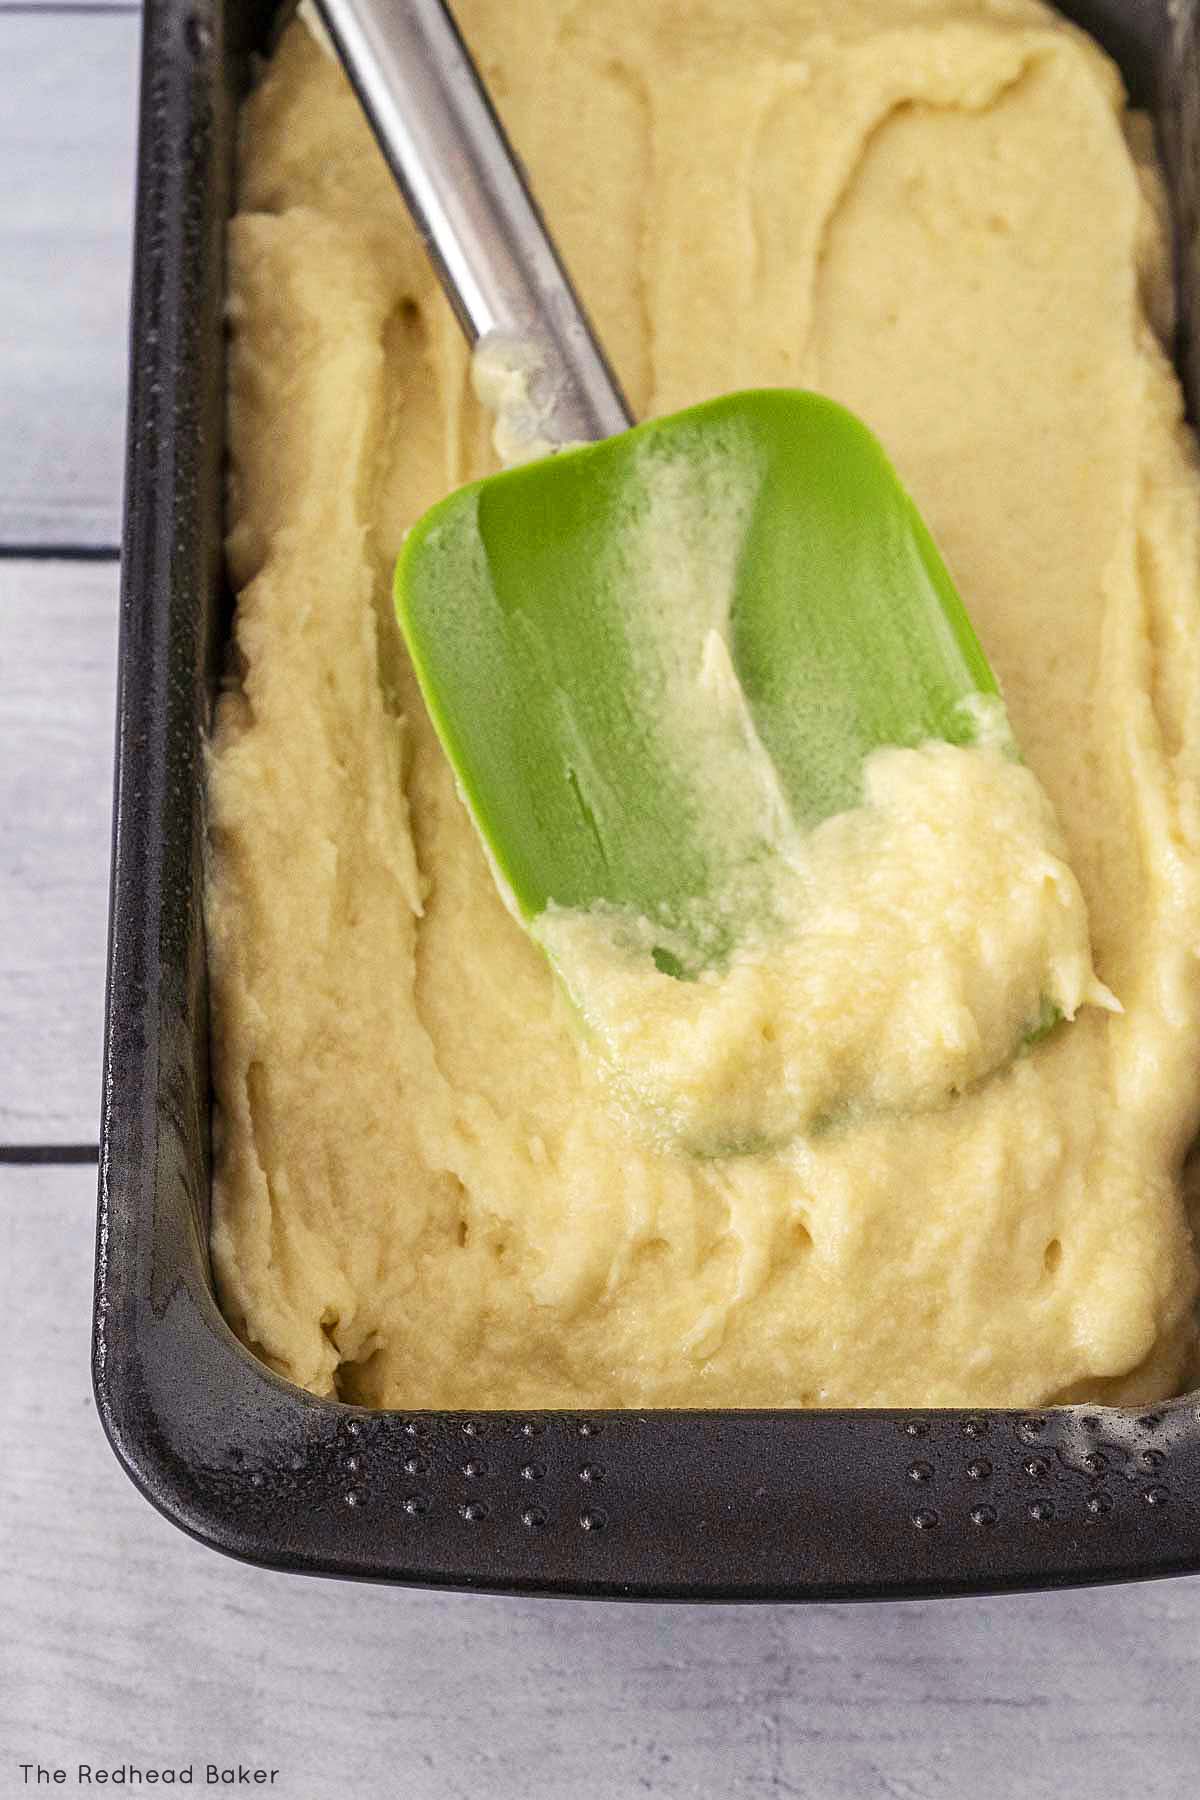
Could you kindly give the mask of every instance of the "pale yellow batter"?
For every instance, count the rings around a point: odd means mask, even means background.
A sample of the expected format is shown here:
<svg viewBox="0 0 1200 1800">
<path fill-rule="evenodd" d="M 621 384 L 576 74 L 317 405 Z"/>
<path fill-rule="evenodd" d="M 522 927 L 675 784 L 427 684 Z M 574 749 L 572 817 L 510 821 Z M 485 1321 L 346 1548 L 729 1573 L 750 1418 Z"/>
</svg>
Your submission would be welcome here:
<svg viewBox="0 0 1200 1800">
<path fill-rule="evenodd" d="M 858 1130 L 865 1115 L 882 1111 L 905 1115 L 940 1105 L 1005 1065 L 1038 1030 L 1045 1009 L 1071 1020 L 1085 1002 L 1120 1009 L 1092 972 L 1084 907 L 1077 884 L 1063 860 L 1049 807 L 1031 772 L 995 749 L 932 743 L 914 749 L 879 749 L 865 763 L 863 804 L 830 817 L 810 833 L 786 829 L 773 857 L 755 864 L 727 894 L 732 948 L 691 980 L 676 979 L 654 964 L 655 949 L 666 948 L 682 966 L 690 943 L 649 919 L 606 908 L 549 908 L 533 923 L 584 1027 L 584 1043 L 639 1136 L 708 1156 L 784 1149 L 797 1134 Z"/>
<path fill-rule="evenodd" d="M 1031 0 L 521 0 L 459 0 L 462 21 L 639 415 L 749 385 L 808 385 L 844 401 L 877 430 L 939 540 L 1002 685 L 1023 755 L 1051 799 L 1088 909 L 1095 969 L 1125 1011 L 1094 1007 L 948 1106 L 798 1138 L 774 1152 L 700 1160 L 639 1134 L 579 1041 L 543 954 L 505 912 L 401 654 L 389 604 L 390 567 L 406 525 L 448 488 L 495 465 L 460 340 L 346 83 L 302 27 L 292 27 L 247 109 L 239 214 L 231 231 L 232 407 L 231 565 L 238 590 L 237 669 L 216 721 L 210 789 L 217 1162 L 213 1248 L 223 1302 L 234 1326 L 273 1366 L 315 1391 L 392 1406 L 1016 1404 L 1164 1396 L 1190 1374 L 1196 1269 L 1179 1176 L 1200 1102 L 1200 840 L 1195 797 L 1200 696 L 1200 475 L 1161 344 L 1170 295 L 1154 177 L 1129 147 L 1116 75 L 1093 47 Z"/>
</svg>

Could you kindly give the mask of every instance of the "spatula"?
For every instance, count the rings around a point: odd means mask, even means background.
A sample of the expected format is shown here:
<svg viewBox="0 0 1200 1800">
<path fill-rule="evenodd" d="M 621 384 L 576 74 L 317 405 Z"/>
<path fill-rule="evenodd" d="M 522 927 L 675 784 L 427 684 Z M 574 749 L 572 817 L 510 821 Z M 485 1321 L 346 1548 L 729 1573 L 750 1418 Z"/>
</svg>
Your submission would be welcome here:
<svg viewBox="0 0 1200 1800">
<path fill-rule="evenodd" d="M 663 927 L 649 951 L 659 972 L 690 979 L 720 964 L 739 935 L 728 872 L 771 857 L 772 811 L 801 831 L 860 802 L 864 759 L 885 745 L 966 744 L 1007 731 L 996 683 L 939 552 L 878 442 L 855 416 L 819 395 L 791 390 L 739 393 L 636 426 L 549 236 L 462 40 L 441 0 L 322 0 L 318 2 L 475 355 L 481 393 L 508 395 L 501 426 L 518 453 L 557 451 L 463 488 L 433 508 L 409 532 L 395 571 L 396 612 L 431 716 L 510 908 L 535 932 L 547 911 L 611 909 Z"/>
</svg>

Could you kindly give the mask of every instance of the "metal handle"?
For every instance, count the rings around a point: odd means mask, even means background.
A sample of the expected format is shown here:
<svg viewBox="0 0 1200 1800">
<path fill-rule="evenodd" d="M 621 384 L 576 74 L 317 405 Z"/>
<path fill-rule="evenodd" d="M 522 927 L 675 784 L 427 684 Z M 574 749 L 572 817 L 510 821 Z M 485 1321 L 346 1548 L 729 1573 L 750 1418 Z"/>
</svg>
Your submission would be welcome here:
<svg viewBox="0 0 1200 1800">
<path fill-rule="evenodd" d="M 317 0 L 317 5 L 397 181 L 469 343 L 493 340 L 516 347 L 531 374 L 539 434 L 554 446 L 615 435 L 632 424 L 628 406 L 562 264 L 466 46 L 443 0 Z"/>
</svg>

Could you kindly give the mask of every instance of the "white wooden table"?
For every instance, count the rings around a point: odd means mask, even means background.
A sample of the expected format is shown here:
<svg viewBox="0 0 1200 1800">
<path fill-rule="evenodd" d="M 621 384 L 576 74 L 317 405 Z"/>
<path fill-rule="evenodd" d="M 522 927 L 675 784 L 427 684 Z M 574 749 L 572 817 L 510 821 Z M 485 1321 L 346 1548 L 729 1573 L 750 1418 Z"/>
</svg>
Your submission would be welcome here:
<svg viewBox="0 0 1200 1800">
<path fill-rule="evenodd" d="M 77 1764 L 195 1765 L 198 1790 L 208 1762 L 279 1769 L 272 1791 L 291 1800 L 476 1800 L 806 1796 L 818 1800 L 1184 1799 L 1200 1787 L 1200 1579 L 1069 1594 L 892 1606 L 737 1609 L 661 1608 L 426 1595 L 305 1580 L 244 1569 L 187 1540 L 137 1496 L 104 1445 L 89 1396 L 88 1343 L 108 841 L 122 420 L 138 16 L 130 6 L 0 3 L 0 1347 L 0 1797 L 29 1793 L 22 1762 L 66 1769 L 65 1783 L 36 1791 L 78 1793 Z"/>
</svg>

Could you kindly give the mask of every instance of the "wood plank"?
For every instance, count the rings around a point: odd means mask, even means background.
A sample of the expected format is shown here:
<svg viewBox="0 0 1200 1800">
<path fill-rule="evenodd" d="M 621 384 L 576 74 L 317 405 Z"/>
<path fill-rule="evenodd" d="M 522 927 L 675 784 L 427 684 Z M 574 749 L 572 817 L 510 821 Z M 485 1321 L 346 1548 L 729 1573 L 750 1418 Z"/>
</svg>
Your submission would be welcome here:
<svg viewBox="0 0 1200 1800">
<path fill-rule="evenodd" d="M 133 178 L 140 20 L 136 13 L 85 12 L 64 15 L 40 9 L 26 13 L 0 13 L 0 60 L 5 94 L 0 116 L 0 221 L 0 347 L 5 369 L 0 391 L 0 545 L 116 544 L 120 529 Z"/>
<path fill-rule="evenodd" d="M 0 1391 L 0 1513 L 11 1552 L 0 1563 L 0 1743 L 5 1746 L 4 1792 L 17 1794 L 17 1755 L 49 1762 L 195 1761 L 199 1787 L 208 1761 L 277 1766 L 279 1799 L 436 1800 L 486 1793 L 494 1800 L 608 1800 L 791 1796 L 831 1800 L 1126 1800 L 1174 1800 L 1193 1791 L 1200 1750 L 1200 1580 L 980 1601 L 753 1609 L 634 1606 L 401 1593 L 271 1574 L 239 1566 L 184 1538 L 133 1490 L 105 1446 L 89 1397 L 87 1356 L 94 1176 L 89 1170 L 0 1170 L 0 1355 L 10 1376 Z"/>
<path fill-rule="evenodd" d="M 0 639 L 5 647 L 7 676 L 0 684 L 0 1144 L 95 1143 L 98 1128 L 111 800 L 118 573 L 115 563 L 40 563 L 0 560 Z"/>
</svg>

